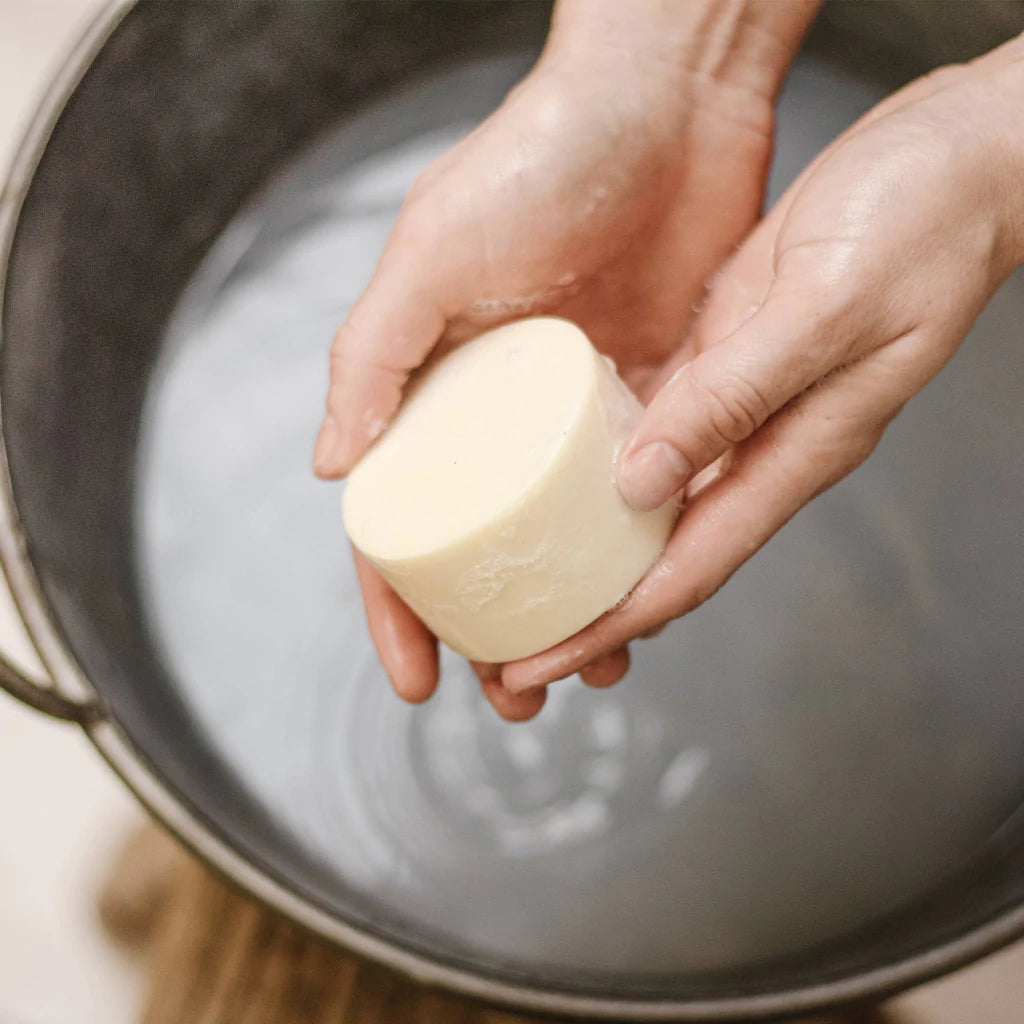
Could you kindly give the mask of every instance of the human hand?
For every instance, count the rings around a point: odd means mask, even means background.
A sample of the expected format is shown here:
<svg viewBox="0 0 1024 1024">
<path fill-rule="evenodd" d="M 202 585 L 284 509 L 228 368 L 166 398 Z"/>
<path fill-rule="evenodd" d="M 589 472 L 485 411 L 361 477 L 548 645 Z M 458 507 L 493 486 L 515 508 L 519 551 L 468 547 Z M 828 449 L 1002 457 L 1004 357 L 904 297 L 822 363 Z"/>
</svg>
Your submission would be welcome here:
<svg viewBox="0 0 1024 1024">
<path fill-rule="evenodd" d="M 399 404 L 406 380 L 424 361 L 502 321 L 539 313 L 559 314 L 581 325 L 600 350 L 612 356 L 626 380 L 641 394 L 678 346 L 707 278 L 750 229 L 760 210 L 772 136 L 774 94 L 815 3 L 728 5 L 733 23 L 699 45 L 685 36 L 692 26 L 659 24 L 647 0 L 620 25 L 621 5 L 564 0 L 548 49 L 536 68 L 491 118 L 427 170 L 410 193 L 373 278 L 334 340 L 327 417 L 317 442 L 316 471 L 327 478 L 344 475 L 386 425 Z M 436 641 L 365 560 L 356 558 L 373 640 L 399 696 L 416 702 L 429 696 L 438 681 Z M 543 703 L 543 692 L 514 696 L 496 682 L 501 666 L 476 666 L 486 694 L 505 718 L 530 717 Z M 605 686 L 621 677 L 629 663 L 626 651 L 616 651 L 582 672 L 586 681 Z M 681 7 L 687 19 L 700 14 L 701 3 Z"/>
<path fill-rule="evenodd" d="M 997 287 L 1024 258 L 1024 205 L 1019 188 L 1024 152 L 1018 126 L 1024 87 L 1024 36 L 969 66 L 943 69 L 891 96 L 836 141 L 801 175 L 719 275 L 690 337 L 618 460 L 620 489 L 633 505 L 652 508 L 682 489 L 688 504 L 662 558 L 622 605 L 562 644 L 503 669 L 502 684 L 511 693 L 533 692 L 695 608 L 710 596 L 802 506 L 857 467 L 871 453 L 891 419 L 948 361 Z"/>
</svg>

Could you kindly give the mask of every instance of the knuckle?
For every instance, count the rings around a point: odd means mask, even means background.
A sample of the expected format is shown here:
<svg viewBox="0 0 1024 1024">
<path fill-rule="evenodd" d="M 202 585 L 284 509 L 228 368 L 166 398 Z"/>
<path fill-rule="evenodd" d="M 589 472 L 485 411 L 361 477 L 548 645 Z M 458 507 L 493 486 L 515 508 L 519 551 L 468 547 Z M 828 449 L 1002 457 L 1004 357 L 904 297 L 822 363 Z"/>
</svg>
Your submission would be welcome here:
<svg viewBox="0 0 1024 1024">
<path fill-rule="evenodd" d="M 429 239 L 437 222 L 437 213 L 430 210 L 427 201 L 418 197 L 410 197 L 403 205 L 389 239 L 389 246 L 393 249 L 398 246 L 415 244 Z"/>
<path fill-rule="evenodd" d="M 703 400 L 701 404 L 707 438 L 716 449 L 723 444 L 730 446 L 746 439 L 765 422 L 772 410 L 766 395 L 755 383 L 739 375 L 732 375 L 710 386 L 702 386 Z"/>
<path fill-rule="evenodd" d="M 434 164 L 430 164 L 416 176 L 406 194 L 403 210 L 418 205 L 432 191 L 438 178 L 439 170 Z"/>
<path fill-rule="evenodd" d="M 837 480 L 844 478 L 865 463 L 877 446 L 888 424 L 899 410 L 898 408 L 867 430 L 852 444 L 845 463 L 840 465 Z"/>
<path fill-rule="evenodd" d="M 337 329 L 334 334 L 329 352 L 331 364 L 343 362 L 353 347 L 355 331 L 350 321 L 346 320 Z"/>
<path fill-rule="evenodd" d="M 723 585 L 724 581 L 704 581 L 702 584 L 695 588 L 692 597 L 694 604 L 694 608 L 701 606 L 717 594 Z"/>
<path fill-rule="evenodd" d="M 673 610 L 673 619 L 681 618 L 695 611 L 714 596 L 721 588 L 722 582 L 707 580 L 699 580 L 688 588 L 677 605 Z"/>
<path fill-rule="evenodd" d="M 933 69 L 924 74 L 918 81 L 922 88 L 931 91 L 936 91 L 960 84 L 970 79 L 971 75 L 970 67 L 964 63 L 951 63 Z"/>
<path fill-rule="evenodd" d="M 869 457 L 877 446 L 888 424 L 898 411 L 898 408 L 866 429 L 861 428 L 844 439 L 838 452 L 827 452 L 824 463 L 811 492 L 806 500 L 811 500 L 824 493 L 858 469 Z"/>
<path fill-rule="evenodd" d="M 352 312 L 335 332 L 329 351 L 329 360 L 332 370 L 373 361 L 375 356 L 373 338 L 373 334 L 361 325 L 358 308 L 354 308 Z"/>
<path fill-rule="evenodd" d="M 414 184 L 406 196 L 388 240 L 388 248 L 430 245 L 438 238 L 442 230 L 442 223 L 448 221 L 451 208 L 451 198 L 442 193 L 435 187 L 433 177 L 422 176 Z"/>
<path fill-rule="evenodd" d="M 340 380 L 357 372 L 378 370 L 389 373 L 406 372 L 404 368 L 394 365 L 388 358 L 388 353 L 372 340 L 373 336 L 359 327 L 357 316 L 353 315 L 337 329 L 329 350 L 329 363 L 332 379 Z"/>
</svg>

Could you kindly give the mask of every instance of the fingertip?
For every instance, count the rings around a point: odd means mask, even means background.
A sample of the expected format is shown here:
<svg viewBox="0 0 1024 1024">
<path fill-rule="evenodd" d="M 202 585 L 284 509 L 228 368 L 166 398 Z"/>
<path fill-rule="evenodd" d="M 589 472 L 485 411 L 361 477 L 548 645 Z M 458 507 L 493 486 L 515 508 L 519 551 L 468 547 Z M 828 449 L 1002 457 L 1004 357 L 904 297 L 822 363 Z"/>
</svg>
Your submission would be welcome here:
<svg viewBox="0 0 1024 1024">
<path fill-rule="evenodd" d="M 388 630 L 391 635 L 378 643 L 382 629 L 378 627 L 375 641 L 381 660 L 395 693 L 404 701 L 411 704 L 420 704 L 429 699 L 437 689 L 440 672 L 436 638 L 416 619 L 401 629 L 392 624 Z"/>
<path fill-rule="evenodd" d="M 595 659 L 580 669 L 579 674 L 586 685 L 595 688 L 606 688 L 618 683 L 628 672 L 630 665 L 630 654 L 628 648 L 624 646 Z"/>
<path fill-rule="evenodd" d="M 520 694 L 512 694 L 499 681 L 485 681 L 481 683 L 483 692 L 497 713 L 505 720 L 511 722 L 523 722 L 535 717 L 543 707 L 547 698 L 547 689 L 543 687 Z"/>
<path fill-rule="evenodd" d="M 407 677 L 388 670 L 389 679 L 396 695 L 405 702 L 414 705 L 422 704 L 431 698 L 436 691 L 438 683 L 438 673 L 426 671 Z"/>
<path fill-rule="evenodd" d="M 621 495 L 628 504 L 639 511 L 652 511 L 663 505 L 684 487 L 693 474 L 693 467 L 683 454 L 674 446 L 664 441 L 654 441 L 637 448 L 630 448 L 617 464 L 617 481 Z"/>
<path fill-rule="evenodd" d="M 436 639 L 422 623 L 409 612 L 407 621 L 403 622 L 404 609 L 395 609 L 390 627 L 377 628 L 375 642 L 384 667 L 395 693 L 404 701 L 411 704 L 420 704 L 429 699 L 437 689 L 440 673 L 439 659 Z M 386 639 L 380 636 L 386 629 Z"/>
<path fill-rule="evenodd" d="M 400 404 L 409 375 L 424 363 L 446 326 L 438 305 L 439 293 L 424 276 L 423 261 L 398 258 L 394 244 L 390 242 L 374 276 L 335 333 L 329 352 L 329 384 L 327 398 L 327 416 L 316 446 L 314 465 L 317 474 L 329 479 L 346 475 L 386 428 Z"/>
<path fill-rule="evenodd" d="M 361 413 L 352 408 L 344 412 L 329 411 L 319 431 L 314 448 L 313 465 L 315 474 L 322 479 L 333 480 L 347 476 L 384 430 L 400 400 L 400 389 L 396 389 L 393 398 L 381 400 L 369 382 L 360 396 L 360 402 L 366 406 Z M 380 413 L 374 412 L 371 403 L 376 403 Z"/>
<path fill-rule="evenodd" d="M 391 588 L 366 558 L 353 548 L 357 573 L 364 600 L 370 636 L 385 671 L 396 694 L 408 703 L 422 703 L 432 695 L 439 682 L 439 661 L 437 641 L 431 632 Z"/>
<path fill-rule="evenodd" d="M 338 436 L 338 425 L 333 415 L 328 414 L 323 423 L 318 433 L 315 444 L 313 458 L 313 468 L 315 475 L 324 480 L 336 479 L 344 475 L 346 468 L 337 458 Z"/>
</svg>

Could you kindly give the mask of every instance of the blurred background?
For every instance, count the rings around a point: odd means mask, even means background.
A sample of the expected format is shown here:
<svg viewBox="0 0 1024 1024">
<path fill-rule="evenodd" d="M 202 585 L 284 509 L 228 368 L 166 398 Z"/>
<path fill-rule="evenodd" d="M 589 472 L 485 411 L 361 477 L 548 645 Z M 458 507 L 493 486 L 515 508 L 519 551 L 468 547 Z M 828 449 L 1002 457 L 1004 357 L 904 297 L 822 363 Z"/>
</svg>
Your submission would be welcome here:
<svg viewBox="0 0 1024 1024">
<path fill-rule="evenodd" d="M 0 1024 L 127 1024 L 137 1018 L 144 982 L 142 966 L 107 940 L 95 909 L 97 894 L 126 837 L 143 818 L 130 796 L 75 728 L 51 722 L 0 697 Z M 100 5 L 96 0 L 0 0 L 0 187 L 23 122 L 77 34 Z M 906 1021 L 921 1024 L 1020 1024 L 1024 1017 L 1024 944 L 946 980 L 935 983 L 894 1002 Z M 0 584 L 0 648 L 30 668 L 34 663 L 5 589 Z"/>
</svg>

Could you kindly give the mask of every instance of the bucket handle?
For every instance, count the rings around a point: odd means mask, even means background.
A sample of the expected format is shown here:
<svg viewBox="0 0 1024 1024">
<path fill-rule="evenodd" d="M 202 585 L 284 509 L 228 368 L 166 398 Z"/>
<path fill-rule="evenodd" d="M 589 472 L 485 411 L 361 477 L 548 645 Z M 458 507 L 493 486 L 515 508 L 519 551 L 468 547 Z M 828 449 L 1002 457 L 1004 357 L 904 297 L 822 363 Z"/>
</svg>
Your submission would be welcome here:
<svg viewBox="0 0 1024 1024">
<path fill-rule="evenodd" d="M 92 700 L 76 700 L 57 691 L 49 680 L 32 678 L 10 660 L 4 652 L 0 649 L 0 692 L 4 691 L 23 704 L 50 717 L 83 725 L 88 725 L 103 717 L 97 703 Z M 19 588 L 15 584 L 20 578 L 12 580 L 10 566 L 5 562 L 0 570 L 0 586 L 8 595 L 21 628 L 30 631 L 18 594 Z M 0 526 L 6 536 L 0 536 L 0 540 L 13 540 L 20 546 L 20 532 L 15 525 Z M 2 447 L 0 447 L 0 464 L 4 463 Z"/>
<path fill-rule="evenodd" d="M 31 639 L 33 631 L 22 599 L 34 592 L 34 581 L 31 571 L 25 564 L 25 540 L 14 507 L 3 437 L 0 430 L 0 590 L 6 592 L 17 620 Z M 50 717 L 86 726 L 102 718 L 98 703 L 91 699 L 77 700 L 60 693 L 49 679 L 33 679 L 9 659 L 0 648 L 0 692 L 5 691 L 18 701 Z"/>
<path fill-rule="evenodd" d="M 87 725 L 100 717 L 97 705 L 90 702 L 77 702 L 59 694 L 51 687 L 40 682 L 29 679 L 0 652 L 0 690 L 4 690 L 13 697 L 33 709 L 56 719 Z"/>
</svg>

